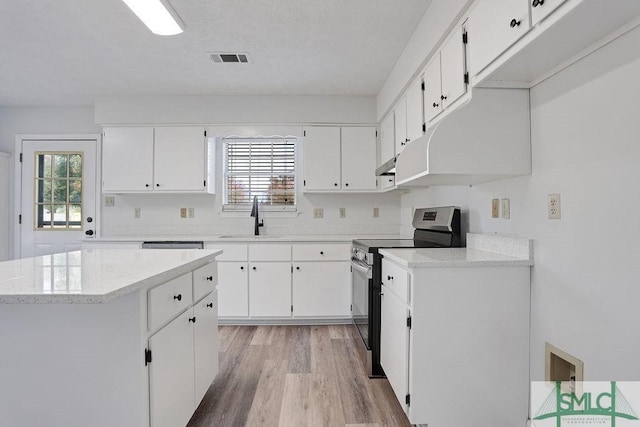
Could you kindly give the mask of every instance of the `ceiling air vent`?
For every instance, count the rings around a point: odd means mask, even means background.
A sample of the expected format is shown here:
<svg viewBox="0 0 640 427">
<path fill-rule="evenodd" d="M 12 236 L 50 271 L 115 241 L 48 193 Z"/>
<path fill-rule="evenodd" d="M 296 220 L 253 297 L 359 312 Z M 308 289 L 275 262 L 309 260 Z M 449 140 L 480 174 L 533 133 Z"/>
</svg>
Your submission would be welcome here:
<svg viewBox="0 0 640 427">
<path fill-rule="evenodd" d="M 247 53 L 211 53 L 210 58 L 213 62 L 218 63 L 250 63 L 249 57 Z"/>
</svg>

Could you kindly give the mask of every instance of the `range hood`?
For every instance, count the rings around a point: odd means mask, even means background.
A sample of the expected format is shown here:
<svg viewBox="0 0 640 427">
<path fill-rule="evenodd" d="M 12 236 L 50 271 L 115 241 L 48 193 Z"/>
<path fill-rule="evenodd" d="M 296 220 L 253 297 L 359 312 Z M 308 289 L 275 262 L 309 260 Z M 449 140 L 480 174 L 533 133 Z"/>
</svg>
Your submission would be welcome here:
<svg viewBox="0 0 640 427">
<path fill-rule="evenodd" d="M 484 89 L 474 88 L 469 101 L 454 111 L 448 113 L 437 123 L 428 129 L 424 135 L 408 144 L 396 160 L 396 186 L 403 187 L 434 185 L 468 185 L 488 182 L 531 173 L 530 115 L 529 108 L 529 89 Z"/>
</svg>

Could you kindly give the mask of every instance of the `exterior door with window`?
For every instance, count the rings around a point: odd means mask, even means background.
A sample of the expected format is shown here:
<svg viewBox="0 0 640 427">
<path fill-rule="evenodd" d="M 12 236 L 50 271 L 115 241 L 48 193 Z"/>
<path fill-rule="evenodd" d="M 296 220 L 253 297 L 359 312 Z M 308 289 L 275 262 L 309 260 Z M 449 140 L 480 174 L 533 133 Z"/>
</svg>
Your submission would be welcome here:
<svg viewBox="0 0 640 427">
<path fill-rule="evenodd" d="M 95 234 L 96 226 L 96 189 L 97 140 L 34 140 L 22 139 L 21 202 L 21 232 L 20 257 L 36 256 L 75 250 L 81 248 L 81 239 Z"/>
</svg>

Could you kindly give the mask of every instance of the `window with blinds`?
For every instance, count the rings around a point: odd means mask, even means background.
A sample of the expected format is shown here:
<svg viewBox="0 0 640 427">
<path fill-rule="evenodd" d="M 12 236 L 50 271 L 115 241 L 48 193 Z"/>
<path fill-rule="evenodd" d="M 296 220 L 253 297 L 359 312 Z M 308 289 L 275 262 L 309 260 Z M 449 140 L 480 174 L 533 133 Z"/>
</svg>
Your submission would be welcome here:
<svg viewBox="0 0 640 427">
<path fill-rule="evenodd" d="M 223 210 L 250 210 L 252 205 L 254 196 L 257 196 L 261 209 L 282 211 L 295 210 L 295 161 L 296 139 L 223 139 L 224 161 L 224 180 L 223 185 L 224 205 Z"/>
</svg>

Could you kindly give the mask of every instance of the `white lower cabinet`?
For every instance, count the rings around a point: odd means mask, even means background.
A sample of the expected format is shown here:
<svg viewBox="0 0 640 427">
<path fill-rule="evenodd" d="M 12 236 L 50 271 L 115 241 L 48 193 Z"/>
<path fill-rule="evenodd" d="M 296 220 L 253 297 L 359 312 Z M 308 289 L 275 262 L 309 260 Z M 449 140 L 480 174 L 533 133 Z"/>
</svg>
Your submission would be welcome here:
<svg viewBox="0 0 640 427">
<path fill-rule="evenodd" d="M 158 307 L 162 308 L 177 292 L 181 292 L 180 301 L 175 300 L 176 304 L 185 304 L 188 308 L 156 332 L 149 337 L 146 357 L 149 379 L 149 403 L 150 423 L 152 427 L 172 427 L 186 425 L 214 379 L 218 371 L 218 297 L 216 288 L 215 264 L 210 264 L 152 289 L 148 293 L 148 313 L 158 312 Z M 194 303 L 191 298 L 193 293 L 190 287 L 188 294 L 179 285 L 186 283 L 205 292 L 205 297 Z M 148 328 L 153 331 L 158 325 L 157 317 L 149 316 Z"/>
<path fill-rule="evenodd" d="M 350 315 L 350 305 L 351 295 L 349 262 L 294 262 L 292 294 L 293 317 L 329 317 L 334 316 L 345 317 Z"/>
<path fill-rule="evenodd" d="M 218 298 L 217 291 L 215 291 L 194 306 L 193 315 L 197 321 L 194 324 L 194 361 L 195 383 L 195 408 L 200 403 L 206 392 L 212 383 L 218 371 Z"/>
<path fill-rule="evenodd" d="M 194 410 L 194 381 L 195 376 L 194 365 L 194 328 L 192 323 L 193 313 L 189 310 L 181 315 L 149 339 L 149 347 L 152 353 L 152 362 L 149 367 L 150 401 L 151 425 L 155 427 L 171 427 L 186 425 Z"/>
<path fill-rule="evenodd" d="M 406 323 L 410 313 L 405 301 L 388 288 L 383 285 L 382 291 L 381 322 L 380 338 L 382 343 L 380 351 L 380 362 L 399 402 L 406 409 L 406 398 L 409 388 L 408 384 L 409 376 L 409 330 Z"/>
<path fill-rule="evenodd" d="M 228 318 L 245 317 L 249 316 L 249 283 L 248 262 L 220 262 L 218 265 L 219 287 L 219 296 L 220 302 L 219 309 L 219 316 L 223 318 Z"/>
<path fill-rule="evenodd" d="M 381 364 L 396 395 L 412 424 L 424 424 L 433 427 L 467 426 L 482 427 L 500 427 L 525 426 L 528 418 L 529 363 L 530 268 L 525 266 L 473 267 L 437 267 L 409 269 L 384 258 L 382 265 L 383 291 L 381 313 Z"/>
<path fill-rule="evenodd" d="M 251 262 L 249 270 L 249 312 L 251 317 L 291 317 L 291 262 Z"/>
</svg>

